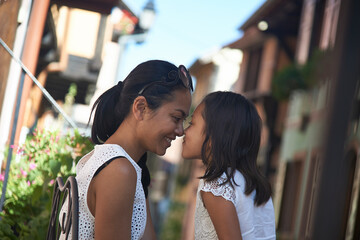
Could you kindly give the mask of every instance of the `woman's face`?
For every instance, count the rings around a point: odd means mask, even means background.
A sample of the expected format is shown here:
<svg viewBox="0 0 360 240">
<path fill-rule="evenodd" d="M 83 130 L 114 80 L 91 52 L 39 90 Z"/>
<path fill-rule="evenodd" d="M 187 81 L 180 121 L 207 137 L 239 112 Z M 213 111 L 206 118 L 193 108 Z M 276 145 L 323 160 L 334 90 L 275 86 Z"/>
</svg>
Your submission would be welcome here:
<svg viewBox="0 0 360 240">
<path fill-rule="evenodd" d="M 143 144 L 146 150 L 155 153 L 159 155 L 164 155 L 167 148 L 171 146 L 171 142 L 178 136 L 182 136 L 184 134 L 183 123 L 186 117 L 188 116 L 191 103 L 191 95 L 189 89 L 180 89 L 173 92 L 173 98 L 171 101 L 165 102 L 157 109 L 150 113 L 145 116 L 147 122 L 143 126 L 144 141 Z"/>
<path fill-rule="evenodd" d="M 195 110 L 193 114 L 191 122 L 189 127 L 185 130 L 185 134 L 183 142 L 183 146 L 182 155 L 183 158 L 192 159 L 197 159 L 201 158 L 201 149 L 205 139 L 205 135 L 204 131 L 205 127 L 205 122 L 203 118 L 202 113 L 204 109 L 204 105 L 202 102 Z"/>
</svg>

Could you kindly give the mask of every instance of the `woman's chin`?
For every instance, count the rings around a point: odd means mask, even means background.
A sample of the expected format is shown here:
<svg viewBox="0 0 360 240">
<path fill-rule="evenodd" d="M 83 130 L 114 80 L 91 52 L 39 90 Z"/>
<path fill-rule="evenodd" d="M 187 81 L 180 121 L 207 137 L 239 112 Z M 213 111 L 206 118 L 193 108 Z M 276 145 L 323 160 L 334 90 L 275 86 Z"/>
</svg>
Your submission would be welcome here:
<svg viewBox="0 0 360 240">
<path fill-rule="evenodd" d="M 166 151 L 167 150 L 163 151 L 158 151 L 155 153 L 159 156 L 161 156 L 165 155 Z"/>
<path fill-rule="evenodd" d="M 164 148 L 158 149 L 156 152 L 157 155 L 161 156 L 165 155 L 166 151 L 167 151 L 168 147 L 166 147 Z"/>
</svg>

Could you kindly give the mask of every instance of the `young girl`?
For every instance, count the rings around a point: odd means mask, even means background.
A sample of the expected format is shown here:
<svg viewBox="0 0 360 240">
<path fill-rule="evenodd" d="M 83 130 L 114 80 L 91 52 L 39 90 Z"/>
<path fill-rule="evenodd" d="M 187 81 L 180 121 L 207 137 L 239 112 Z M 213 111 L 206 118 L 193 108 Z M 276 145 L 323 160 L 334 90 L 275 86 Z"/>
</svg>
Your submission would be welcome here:
<svg viewBox="0 0 360 240">
<path fill-rule="evenodd" d="M 190 125 L 185 131 L 182 154 L 184 158 L 201 158 L 206 168 L 205 173 L 200 180 L 198 188 L 195 215 L 195 240 L 204 239 L 208 240 L 215 239 L 276 239 L 274 211 L 271 196 L 271 188 L 269 183 L 263 175 L 258 170 L 256 163 L 260 143 L 261 125 L 261 120 L 254 105 L 243 96 L 232 92 L 215 92 L 208 94 L 194 111 Z"/>
<path fill-rule="evenodd" d="M 79 239 L 156 239 L 151 219 L 147 199 L 147 189 L 150 182 L 150 177 L 146 164 L 146 152 L 149 151 L 159 155 L 164 155 L 166 150 L 177 136 L 182 136 L 184 132 L 183 121 L 188 115 L 191 102 L 192 81 L 188 72 L 184 66 L 177 67 L 169 62 L 157 60 L 151 60 L 138 65 L 124 80 L 102 94 L 95 103 L 92 110 L 96 109 L 92 127 L 92 141 L 97 144 L 94 149 L 80 160 L 76 167 L 76 179 L 78 184 L 79 198 Z"/>
</svg>

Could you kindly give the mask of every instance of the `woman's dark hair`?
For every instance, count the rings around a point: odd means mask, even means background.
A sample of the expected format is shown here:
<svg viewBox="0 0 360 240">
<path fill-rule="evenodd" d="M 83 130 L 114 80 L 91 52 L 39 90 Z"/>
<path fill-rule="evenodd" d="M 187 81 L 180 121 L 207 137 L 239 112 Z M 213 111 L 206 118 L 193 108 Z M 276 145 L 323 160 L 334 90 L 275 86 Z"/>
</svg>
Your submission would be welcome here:
<svg viewBox="0 0 360 240">
<path fill-rule="evenodd" d="M 134 100 L 140 95 L 145 97 L 149 108 L 155 110 L 161 106 L 163 102 L 170 101 L 173 97 L 172 92 L 180 88 L 186 88 L 181 81 L 176 81 L 180 76 L 174 76 L 173 72 L 178 72 L 178 68 L 173 64 L 166 61 L 158 60 L 151 60 L 142 63 L 133 69 L 125 79 L 103 93 L 95 102 L 92 108 L 89 123 L 93 112 L 95 109 L 91 134 L 92 141 L 96 144 L 102 144 L 115 132 L 129 113 Z M 142 181 L 145 193 L 147 197 L 147 188 L 150 183 L 150 175 L 146 163 L 147 156 L 146 152 L 137 163 L 142 169 Z M 175 84 L 166 84 L 167 82 Z"/>
<path fill-rule="evenodd" d="M 227 178 L 222 184 L 230 183 L 231 187 L 235 184 L 234 175 L 235 170 L 240 171 L 244 177 L 246 183 L 245 190 L 245 194 L 248 195 L 254 190 L 256 190 L 255 201 L 255 205 L 260 205 L 268 201 L 271 195 L 271 187 L 267 179 L 262 175 L 257 166 L 256 162 L 260 144 L 261 132 L 261 119 L 254 105 L 242 95 L 231 92 L 219 92 L 209 93 L 203 100 L 204 108 L 202 115 L 205 121 L 205 140 L 202 147 L 202 159 L 206 167 L 205 174 L 201 177 L 207 181 L 215 180 L 225 173 Z"/>
</svg>

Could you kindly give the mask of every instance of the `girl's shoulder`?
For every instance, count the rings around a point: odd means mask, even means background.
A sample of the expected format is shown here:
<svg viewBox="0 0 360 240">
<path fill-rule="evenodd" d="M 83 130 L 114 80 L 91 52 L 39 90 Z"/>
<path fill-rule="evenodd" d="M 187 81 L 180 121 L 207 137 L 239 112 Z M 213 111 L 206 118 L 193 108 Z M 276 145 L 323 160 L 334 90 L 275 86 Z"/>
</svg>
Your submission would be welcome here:
<svg viewBox="0 0 360 240">
<path fill-rule="evenodd" d="M 215 196 L 219 196 L 224 198 L 225 199 L 234 203 L 235 205 L 236 199 L 236 193 L 234 189 L 229 182 L 225 183 L 227 179 L 226 175 L 224 172 L 221 176 L 216 179 L 209 181 L 202 179 L 201 180 L 199 184 L 199 191 L 210 192 Z"/>
<path fill-rule="evenodd" d="M 203 180 L 205 186 L 217 186 L 219 187 L 224 185 L 228 186 L 227 185 L 236 187 L 240 187 L 242 189 L 245 185 L 245 179 L 241 172 L 237 170 L 235 170 L 232 178 L 228 180 L 228 178 L 225 172 L 219 177 L 211 181 Z M 230 172 L 230 169 L 229 170 Z"/>
</svg>

